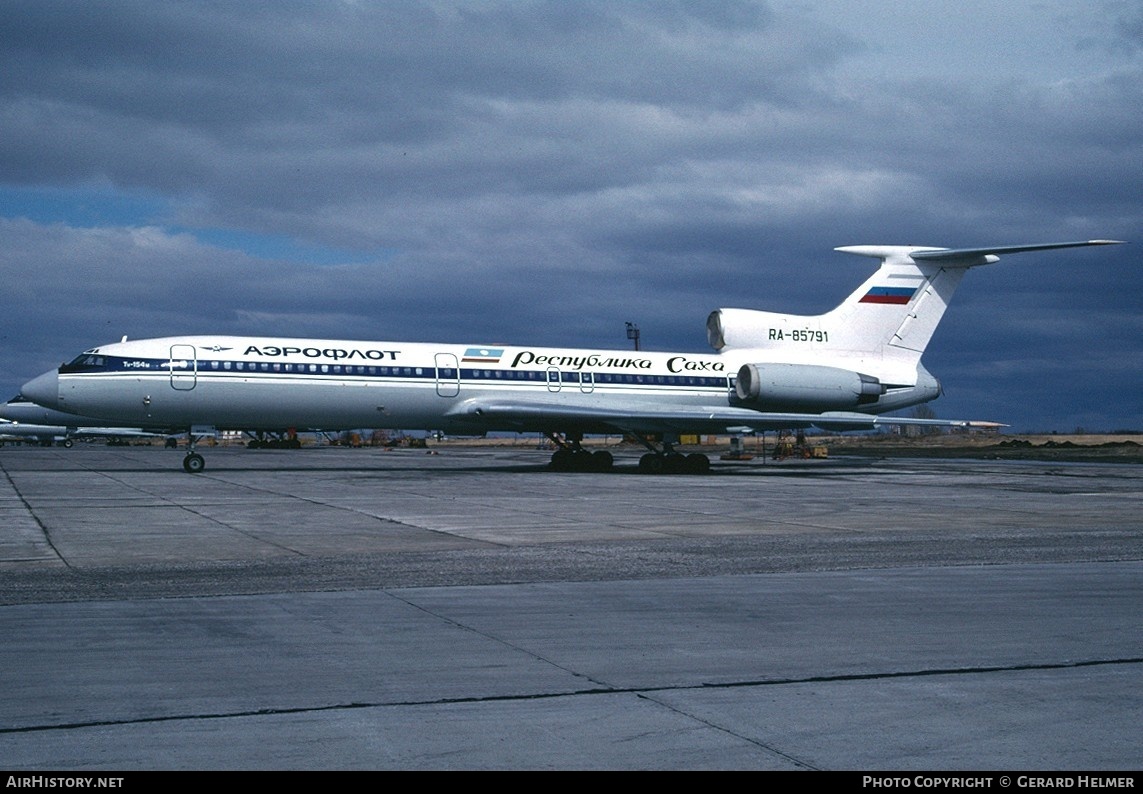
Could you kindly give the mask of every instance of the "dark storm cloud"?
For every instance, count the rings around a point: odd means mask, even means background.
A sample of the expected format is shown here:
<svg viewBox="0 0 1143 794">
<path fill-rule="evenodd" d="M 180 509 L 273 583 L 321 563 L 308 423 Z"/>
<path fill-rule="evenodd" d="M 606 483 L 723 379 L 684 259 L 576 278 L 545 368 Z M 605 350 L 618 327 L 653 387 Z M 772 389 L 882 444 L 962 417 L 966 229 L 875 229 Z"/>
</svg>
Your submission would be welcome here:
<svg viewBox="0 0 1143 794">
<path fill-rule="evenodd" d="M 164 180 L 171 155 L 198 180 L 219 179 L 213 158 L 226 154 L 270 160 L 330 150 L 318 158 L 323 166 L 345 174 L 367 159 L 373 167 L 347 185 L 351 194 L 372 196 L 377 176 L 405 176 L 406 163 L 384 161 L 390 147 L 413 147 L 423 154 L 416 168 L 466 164 L 467 148 L 445 152 L 434 145 L 474 134 L 474 143 L 513 140 L 513 122 L 531 126 L 552 103 L 622 103 L 701 110 L 735 107 L 768 96 L 797 95 L 799 86 L 788 82 L 813 61 L 792 43 L 754 48 L 771 15 L 759 6 L 665 4 L 553 3 L 520 4 L 330 3 L 231 4 L 57 3 L 26 3 L 11 13 L 3 35 L 3 92 L 10 101 L 10 128 L 9 152 L 41 155 L 39 169 L 141 180 L 155 167 L 155 179 Z M 76 140 L 76 127 L 106 124 L 106 136 Z M 579 134 L 558 114 L 538 126 Z M 485 184 L 479 175 L 457 174 L 453 189 Z M 552 151 L 533 140 L 534 156 L 549 157 Z M 483 161 L 489 153 L 474 149 L 467 159 Z M 416 187 L 398 178 L 398 190 Z M 529 171 L 528 158 L 514 170 Z"/>
</svg>

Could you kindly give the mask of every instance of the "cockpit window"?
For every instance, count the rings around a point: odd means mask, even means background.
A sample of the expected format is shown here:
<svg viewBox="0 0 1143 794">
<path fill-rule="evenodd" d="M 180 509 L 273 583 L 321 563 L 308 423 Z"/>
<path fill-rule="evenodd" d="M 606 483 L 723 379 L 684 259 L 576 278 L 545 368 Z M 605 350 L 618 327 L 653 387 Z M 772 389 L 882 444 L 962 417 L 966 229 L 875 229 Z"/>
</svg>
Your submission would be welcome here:
<svg viewBox="0 0 1143 794">
<path fill-rule="evenodd" d="M 101 355 L 85 352 L 60 368 L 60 372 L 76 372 L 89 371 L 93 369 L 101 369 L 105 367 L 106 363 L 105 357 Z"/>
</svg>

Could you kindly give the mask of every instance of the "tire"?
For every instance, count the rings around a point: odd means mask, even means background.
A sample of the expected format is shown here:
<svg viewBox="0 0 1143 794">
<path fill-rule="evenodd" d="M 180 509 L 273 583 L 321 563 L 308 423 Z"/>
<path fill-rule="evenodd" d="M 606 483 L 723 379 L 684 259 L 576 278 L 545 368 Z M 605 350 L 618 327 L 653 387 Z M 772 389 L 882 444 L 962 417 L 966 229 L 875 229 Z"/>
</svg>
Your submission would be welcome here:
<svg viewBox="0 0 1143 794">
<path fill-rule="evenodd" d="M 550 467 L 552 471 L 563 472 L 571 471 L 573 465 L 572 454 L 570 450 L 561 448 L 555 451 L 551 458 Z"/>
<path fill-rule="evenodd" d="M 671 474 L 677 474 L 687 472 L 686 463 L 686 459 L 681 453 L 670 453 L 665 456 L 664 467 L 665 472 Z"/>
<path fill-rule="evenodd" d="M 665 464 L 664 456 L 654 453 L 647 453 L 640 458 L 639 467 L 640 472 L 647 474 L 664 474 Z"/>
<path fill-rule="evenodd" d="M 203 457 L 196 453 L 191 453 L 184 458 L 183 465 L 184 470 L 188 473 L 196 474 L 202 472 L 205 467 L 205 461 Z"/>
<path fill-rule="evenodd" d="M 699 453 L 693 453 L 687 456 L 685 463 L 685 471 L 690 474 L 698 474 L 700 475 L 709 473 L 710 467 L 710 460 L 706 455 Z"/>
<path fill-rule="evenodd" d="M 592 453 L 590 470 L 596 472 L 605 473 L 612 470 L 614 461 L 611 453 L 605 450 L 599 450 Z"/>
</svg>

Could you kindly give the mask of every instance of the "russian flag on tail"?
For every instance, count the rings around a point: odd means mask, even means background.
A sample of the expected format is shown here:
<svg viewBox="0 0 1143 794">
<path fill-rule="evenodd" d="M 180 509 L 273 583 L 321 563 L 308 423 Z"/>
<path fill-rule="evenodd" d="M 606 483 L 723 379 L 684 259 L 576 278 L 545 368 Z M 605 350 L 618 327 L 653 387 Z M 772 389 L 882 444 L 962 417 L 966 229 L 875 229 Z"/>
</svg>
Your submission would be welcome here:
<svg viewBox="0 0 1143 794">
<path fill-rule="evenodd" d="M 860 303 L 892 304 L 903 305 L 908 304 L 916 291 L 916 287 L 873 287 L 860 299 Z"/>
</svg>

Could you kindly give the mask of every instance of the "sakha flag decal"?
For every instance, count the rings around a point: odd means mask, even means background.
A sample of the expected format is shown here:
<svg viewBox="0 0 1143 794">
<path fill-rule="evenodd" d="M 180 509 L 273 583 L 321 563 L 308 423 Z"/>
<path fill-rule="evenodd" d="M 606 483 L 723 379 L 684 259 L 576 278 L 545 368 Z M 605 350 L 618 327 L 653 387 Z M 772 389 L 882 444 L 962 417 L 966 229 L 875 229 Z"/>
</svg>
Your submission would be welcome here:
<svg viewBox="0 0 1143 794">
<path fill-rule="evenodd" d="M 498 363 L 503 354 L 504 350 L 500 348 L 471 347 L 466 349 L 462 359 L 463 362 L 477 363 Z"/>
</svg>

